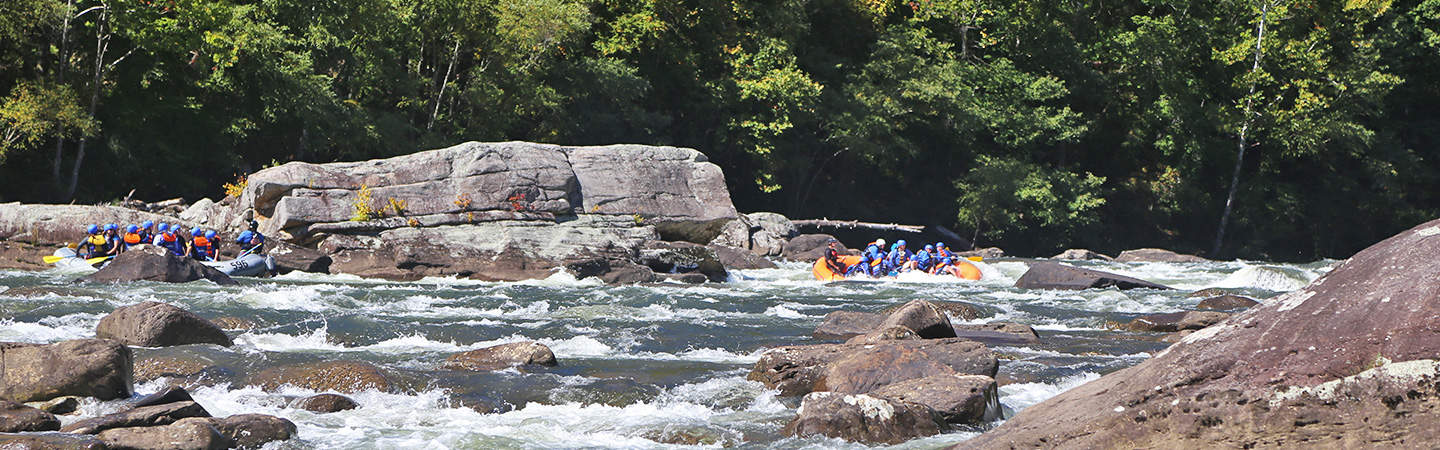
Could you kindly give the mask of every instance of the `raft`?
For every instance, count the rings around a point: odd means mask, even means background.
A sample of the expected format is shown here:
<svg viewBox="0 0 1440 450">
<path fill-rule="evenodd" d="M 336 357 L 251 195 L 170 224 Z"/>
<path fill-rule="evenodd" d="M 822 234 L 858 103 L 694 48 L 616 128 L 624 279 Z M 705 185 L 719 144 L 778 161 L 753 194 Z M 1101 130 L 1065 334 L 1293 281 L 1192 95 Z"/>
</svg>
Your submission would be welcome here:
<svg viewBox="0 0 1440 450">
<path fill-rule="evenodd" d="M 248 254 L 240 258 L 231 260 L 221 261 L 201 261 L 202 264 L 214 268 L 227 275 L 232 276 L 256 276 L 274 270 L 275 266 L 273 258 L 267 255 Z"/>
<path fill-rule="evenodd" d="M 53 256 L 61 258 L 53 263 L 54 266 L 60 269 L 68 271 L 86 269 L 93 270 L 96 268 L 92 265 L 87 263 L 85 259 L 79 258 L 74 248 L 66 247 L 61 247 L 54 252 Z"/>
<path fill-rule="evenodd" d="M 979 268 L 967 261 L 961 261 L 955 262 L 954 266 L 957 270 L 951 274 L 959 278 L 973 281 L 982 279 L 982 273 Z M 839 281 L 847 279 L 844 275 L 835 273 L 828 268 L 823 257 L 815 262 L 811 272 L 817 280 L 824 281 Z M 861 262 L 861 257 L 856 255 L 843 255 L 838 259 L 848 267 Z"/>
</svg>

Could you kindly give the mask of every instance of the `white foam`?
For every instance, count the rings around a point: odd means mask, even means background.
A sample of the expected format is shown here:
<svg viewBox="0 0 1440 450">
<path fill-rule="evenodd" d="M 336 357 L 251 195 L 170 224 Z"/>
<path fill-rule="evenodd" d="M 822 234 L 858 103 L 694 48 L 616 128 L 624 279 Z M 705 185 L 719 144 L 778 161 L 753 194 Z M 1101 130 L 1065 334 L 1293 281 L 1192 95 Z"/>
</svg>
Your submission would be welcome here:
<svg viewBox="0 0 1440 450">
<path fill-rule="evenodd" d="M 811 317 L 801 313 L 800 313 L 784 305 L 777 305 L 768 308 L 764 313 L 766 315 L 789 319 L 804 319 Z"/>
<path fill-rule="evenodd" d="M 1099 378 L 1099 374 L 1087 372 L 1062 378 L 1053 383 L 1018 383 L 1000 386 L 999 390 L 1001 403 L 1010 408 L 1017 411 L 1039 403 L 1063 392 Z"/>
<path fill-rule="evenodd" d="M 52 343 L 67 340 L 93 337 L 95 329 L 101 316 L 97 314 L 80 313 L 63 316 L 42 318 L 38 323 L 26 322 L 18 322 L 11 319 L 0 319 L 0 341 L 22 342 L 29 343 Z"/>
</svg>

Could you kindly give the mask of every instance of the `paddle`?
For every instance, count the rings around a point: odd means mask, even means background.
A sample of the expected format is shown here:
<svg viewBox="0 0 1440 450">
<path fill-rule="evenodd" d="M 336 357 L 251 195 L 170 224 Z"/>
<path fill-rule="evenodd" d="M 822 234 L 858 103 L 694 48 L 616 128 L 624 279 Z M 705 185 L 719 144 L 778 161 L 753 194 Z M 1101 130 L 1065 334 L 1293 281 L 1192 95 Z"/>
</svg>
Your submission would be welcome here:
<svg viewBox="0 0 1440 450">
<path fill-rule="evenodd" d="M 59 261 L 66 259 L 71 257 L 65 257 L 50 255 L 42 257 L 45 264 L 53 264 Z"/>
<path fill-rule="evenodd" d="M 104 256 L 100 257 L 92 258 L 86 260 L 86 264 L 93 265 L 106 261 L 114 257 L 115 256 Z"/>
<path fill-rule="evenodd" d="M 976 262 L 980 262 L 982 261 L 982 257 L 978 256 L 969 256 L 965 258 L 967 259 Z"/>
</svg>

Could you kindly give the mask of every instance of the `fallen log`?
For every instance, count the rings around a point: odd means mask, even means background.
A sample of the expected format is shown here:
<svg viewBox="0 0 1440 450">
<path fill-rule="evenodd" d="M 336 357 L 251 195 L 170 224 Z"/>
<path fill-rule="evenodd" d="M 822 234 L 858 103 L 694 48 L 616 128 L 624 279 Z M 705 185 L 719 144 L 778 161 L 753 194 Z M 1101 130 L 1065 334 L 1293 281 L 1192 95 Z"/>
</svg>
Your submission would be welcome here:
<svg viewBox="0 0 1440 450">
<path fill-rule="evenodd" d="M 886 231 L 893 231 L 913 233 L 921 233 L 925 231 L 925 226 L 912 225 L 888 224 L 861 222 L 853 220 L 849 221 L 822 219 L 807 219 L 805 220 L 792 220 L 791 222 L 798 227 L 831 228 L 860 229 L 866 229 Z"/>
</svg>

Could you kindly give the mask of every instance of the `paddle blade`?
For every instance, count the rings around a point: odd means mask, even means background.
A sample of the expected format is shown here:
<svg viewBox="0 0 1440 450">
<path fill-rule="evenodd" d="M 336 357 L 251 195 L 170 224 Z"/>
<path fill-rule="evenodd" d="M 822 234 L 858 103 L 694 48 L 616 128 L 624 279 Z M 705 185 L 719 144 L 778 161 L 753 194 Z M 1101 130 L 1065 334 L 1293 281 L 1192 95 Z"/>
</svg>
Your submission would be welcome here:
<svg viewBox="0 0 1440 450">
<path fill-rule="evenodd" d="M 972 261 L 978 262 L 982 261 L 982 257 L 978 256 L 970 256 L 965 259 Z"/>
<path fill-rule="evenodd" d="M 112 258 L 112 256 L 103 256 L 101 257 L 91 258 L 86 260 L 86 264 L 92 265 L 97 264 L 103 262 Z"/>
<path fill-rule="evenodd" d="M 53 264 L 61 260 L 67 259 L 63 257 L 50 255 L 51 256 L 45 256 L 42 258 L 45 264 Z"/>
</svg>

